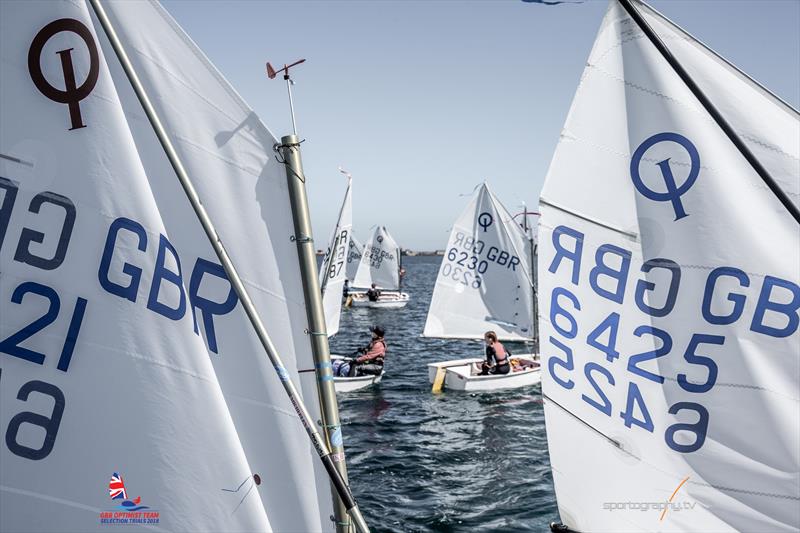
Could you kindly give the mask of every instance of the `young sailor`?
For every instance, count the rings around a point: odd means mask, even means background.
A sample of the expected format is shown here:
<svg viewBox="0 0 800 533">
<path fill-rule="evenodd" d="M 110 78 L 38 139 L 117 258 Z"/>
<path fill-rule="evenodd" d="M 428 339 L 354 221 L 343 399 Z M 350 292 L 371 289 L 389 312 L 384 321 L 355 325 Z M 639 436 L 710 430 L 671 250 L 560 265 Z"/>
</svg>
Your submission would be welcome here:
<svg viewBox="0 0 800 533">
<path fill-rule="evenodd" d="M 349 377 L 364 375 L 380 375 L 383 370 L 384 361 L 386 356 L 386 343 L 384 339 L 385 331 L 381 326 L 374 326 L 370 328 L 372 335 L 372 340 L 367 346 L 358 350 L 363 354 L 355 359 L 350 367 Z"/>
<path fill-rule="evenodd" d="M 509 374 L 510 368 L 508 354 L 502 344 L 498 340 L 495 331 L 489 331 L 484 334 L 484 339 L 486 346 L 486 361 L 482 363 L 480 375 L 497 374 Z"/>
<path fill-rule="evenodd" d="M 380 292 L 377 288 L 375 283 L 373 283 L 372 282 L 370 290 L 369 288 L 366 293 L 369 300 L 369 301 L 374 302 L 378 301 L 379 298 L 381 293 Z"/>
<path fill-rule="evenodd" d="M 343 302 L 344 302 L 348 299 L 350 292 L 349 280 L 345 278 L 343 287 L 342 298 Z"/>
</svg>

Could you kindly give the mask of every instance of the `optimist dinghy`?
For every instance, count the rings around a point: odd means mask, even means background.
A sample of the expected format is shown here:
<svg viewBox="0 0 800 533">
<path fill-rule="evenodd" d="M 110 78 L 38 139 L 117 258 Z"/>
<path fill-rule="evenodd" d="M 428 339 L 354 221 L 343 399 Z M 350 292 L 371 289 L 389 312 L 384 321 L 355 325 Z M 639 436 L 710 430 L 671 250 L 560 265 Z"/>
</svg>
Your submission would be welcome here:
<svg viewBox="0 0 800 533">
<path fill-rule="evenodd" d="M 480 375 L 481 367 L 484 358 L 469 358 L 428 364 L 428 376 L 437 393 L 442 388 L 461 391 L 488 391 L 522 387 L 537 384 L 541 382 L 540 364 L 532 353 L 518 356 L 512 355 L 509 359 L 513 368 L 509 374 L 485 375 Z"/>
<path fill-rule="evenodd" d="M 534 341 L 536 336 L 533 258 L 535 246 L 485 184 L 478 187 L 470 202 L 455 222 L 439 271 L 423 333 L 424 337 L 470 339 L 482 339 L 486 331 L 494 330 L 502 341 Z M 507 374 L 480 376 L 480 367 L 483 357 L 467 358 L 428 364 L 429 378 L 434 392 L 440 392 L 442 388 L 467 391 L 515 388 L 540 383 L 541 375 L 536 353 L 510 356 L 512 370 Z"/>
<path fill-rule="evenodd" d="M 338 333 L 340 323 L 343 287 L 348 275 L 350 256 L 353 249 L 352 230 L 352 177 L 346 173 L 347 181 L 346 192 L 336 225 L 329 241 L 328 247 L 319 274 L 322 293 L 323 306 L 326 322 L 326 331 L 329 338 Z"/>
<path fill-rule="evenodd" d="M 337 376 L 334 377 L 334 385 L 337 393 L 350 392 L 363 389 L 376 384 L 380 383 L 385 374 L 385 370 L 379 375 L 368 375 L 351 377 Z M 338 355 L 331 355 L 331 360 L 336 368 L 336 361 L 341 361 L 347 359 L 346 357 Z"/>
<path fill-rule="evenodd" d="M 351 292 L 351 306 L 359 307 L 393 309 L 405 307 L 409 300 L 409 295 L 401 291 L 402 277 L 401 250 L 384 226 L 379 226 L 374 229 L 369 241 L 365 244 L 360 262 L 353 283 L 355 287 L 365 288 L 369 287 L 374 283 L 381 292 L 379 299 L 371 302 L 364 291 Z"/>
<path fill-rule="evenodd" d="M 328 337 L 336 335 L 339 331 L 341 312 L 341 300 L 344 281 L 348 277 L 349 263 L 352 253 L 360 253 L 360 245 L 354 243 L 351 235 L 352 227 L 352 179 L 350 175 L 342 171 L 347 176 L 348 184 L 337 224 L 331 237 L 325 259 L 320 273 L 323 305 L 326 321 L 326 329 Z M 346 377 L 334 376 L 334 387 L 337 392 L 349 392 L 365 388 L 381 381 L 384 372 L 378 376 L 368 376 Z M 348 358 L 340 355 L 330 355 L 335 370 L 338 366 L 337 362 Z"/>
<path fill-rule="evenodd" d="M 354 307 L 383 308 L 383 309 L 402 308 L 406 306 L 409 300 L 409 294 L 397 291 L 381 291 L 378 301 L 370 301 L 367 296 L 366 292 L 359 292 L 351 294 L 352 299 L 350 304 Z"/>
</svg>

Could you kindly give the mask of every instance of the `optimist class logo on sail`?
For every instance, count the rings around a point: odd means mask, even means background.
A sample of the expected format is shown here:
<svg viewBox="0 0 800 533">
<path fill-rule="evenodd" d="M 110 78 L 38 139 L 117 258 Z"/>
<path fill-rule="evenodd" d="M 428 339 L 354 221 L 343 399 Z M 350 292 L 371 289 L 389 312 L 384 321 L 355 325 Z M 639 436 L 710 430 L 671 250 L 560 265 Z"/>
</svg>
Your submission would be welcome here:
<svg viewBox="0 0 800 533">
<path fill-rule="evenodd" d="M 680 134 L 669 132 L 665 132 L 651 136 L 642 143 L 633 154 L 630 165 L 630 172 L 633 183 L 636 188 L 642 195 L 651 200 L 661 202 L 671 202 L 675 215 L 675 221 L 688 216 L 684 209 L 681 198 L 694 184 L 700 173 L 700 157 L 697 149 L 691 141 Z M 689 156 L 690 160 L 688 175 L 683 183 L 678 187 L 670 163 L 670 156 L 657 163 L 667 192 L 650 189 L 645 183 L 640 172 L 640 166 L 647 152 L 655 146 L 669 142 L 674 143 L 682 147 Z"/>
</svg>

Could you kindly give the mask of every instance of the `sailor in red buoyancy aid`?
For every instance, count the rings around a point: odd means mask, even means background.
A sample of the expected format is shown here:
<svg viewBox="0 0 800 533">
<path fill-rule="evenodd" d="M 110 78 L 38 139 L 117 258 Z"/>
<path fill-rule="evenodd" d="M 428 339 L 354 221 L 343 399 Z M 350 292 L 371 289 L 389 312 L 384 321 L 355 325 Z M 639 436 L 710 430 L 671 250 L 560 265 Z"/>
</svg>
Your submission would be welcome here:
<svg viewBox="0 0 800 533">
<path fill-rule="evenodd" d="M 384 337 L 385 333 L 384 329 L 380 326 L 373 326 L 370 330 L 372 334 L 372 340 L 367 346 L 359 350 L 362 354 L 351 364 L 350 368 L 349 377 L 365 375 L 379 375 L 382 373 L 387 347 Z"/>
<path fill-rule="evenodd" d="M 486 361 L 482 363 L 481 371 L 480 375 L 499 374 L 508 374 L 510 370 L 509 354 L 498 340 L 495 331 L 489 331 L 484 334 L 484 339 L 486 346 Z"/>
</svg>

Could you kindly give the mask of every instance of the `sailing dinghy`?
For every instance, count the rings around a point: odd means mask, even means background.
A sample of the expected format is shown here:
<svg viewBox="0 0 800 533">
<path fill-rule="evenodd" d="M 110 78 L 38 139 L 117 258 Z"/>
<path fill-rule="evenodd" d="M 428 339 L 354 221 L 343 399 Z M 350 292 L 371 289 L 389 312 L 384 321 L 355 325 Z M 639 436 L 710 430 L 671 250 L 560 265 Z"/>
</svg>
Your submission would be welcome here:
<svg viewBox="0 0 800 533">
<path fill-rule="evenodd" d="M 334 377 L 334 382 L 336 393 L 351 392 L 361 390 L 381 382 L 386 372 L 382 371 L 381 375 L 369 375 L 349 377 L 339 376 Z M 334 363 L 338 360 L 344 361 L 351 358 L 332 354 L 331 358 Z"/>
<path fill-rule="evenodd" d="M 349 248 L 347 256 L 346 273 L 347 278 L 350 282 L 352 284 L 355 278 L 363 253 L 363 245 L 357 240 L 355 236 L 351 234 L 350 239 Z"/>
<path fill-rule="evenodd" d="M 0 1 L 0 344 L 0 523 L 0 531 L 240 531 L 346 531 L 329 518 L 334 511 L 331 484 L 319 456 L 335 471 L 344 464 L 339 425 L 331 428 L 330 445 L 337 453 L 335 467 L 312 422 L 321 418 L 319 383 L 314 373 L 298 376 L 298 367 L 313 366 L 297 245 L 289 240 L 294 233 L 286 171 L 272 152 L 276 139 L 171 17 L 157 2 Z M 264 317 L 280 359 L 273 357 L 246 316 L 253 308 Z M 228 275 L 217 252 L 223 243 L 237 276 Z M 119 480 L 119 487 L 106 484 L 110 475 Z"/>
<path fill-rule="evenodd" d="M 330 238 L 328 246 L 320 271 L 320 283 L 328 338 L 338 334 L 340 322 L 344 282 L 347 278 L 347 264 L 351 250 L 352 216 L 352 178 L 348 175 L 345 195 L 333 233 Z"/>
<path fill-rule="evenodd" d="M 612 1 L 606 13 L 576 93 L 547 176 L 540 203 L 539 266 L 541 292 L 543 391 L 549 451 L 561 523 L 554 530 L 605 532 L 650 531 L 800 531 L 800 261 L 800 114 L 648 5 L 637 1 Z"/>
<path fill-rule="evenodd" d="M 352 178 L 346 173 L 348 181 L 345 196 L 334 231 L 329 242 L 328 249 L 320 271 L 321 285 L 323 294 L 322 298 L 326 322 L 326 329 L 328 337 L 336 335 L 339 330 L 342 306 L 342 295 L 344 282 L 347 277 L 347 263 L 357 247 L 351 247 L 352 242 Z M 385 372 L 380 375 L 375 375 L 348 377 L 334 375 L 333 381 L 336 392 L 349 392 L 365 388 L 380 382 Z M 343 356 L 331 354 L 333 368 L 339 368 L 335 361 L 349 359 Z"/>
<path fill-rule="evenodd" d="M 501 341 L 532 341 L 534 336 L 534 285 L 531 248 L 532 242 L 484 183 L 477 188 L 471 200 L 454 223 L 436 281 L 423 333 L 424 337 L 459 339 L 483 339 L 485 332 L 494 330 Z M 429 379 L 437 393 L 443 387 L 451 390 L 482 391 L 523 387 L 539 383 L 541 374 L 536 354 L 511 355 L 512 371 L 504 375 L 479 375 L 484 356 L 465 358 L 428 364 Z"/>
<path fill-rule="evenodd" d="M 384 226 L 376 226 L 364 247 L 361 259 L 353 282 L 353 286 L 364 290 L 352 293 L 352 307 L 361 307 L 389 309 L 404 308 L 409 300 L 409 295 L 401 291 L 402 279 L 402 252 L 400 248 Z M 379 299 L 373 302 L 368 299 L 365 290 L 374 283 L 381 292 Z"/>
</svg>

